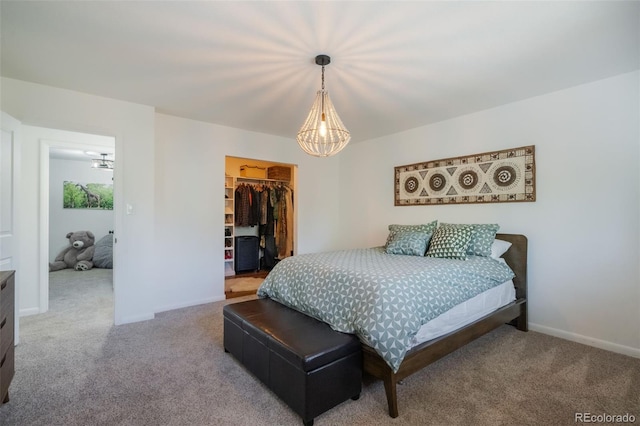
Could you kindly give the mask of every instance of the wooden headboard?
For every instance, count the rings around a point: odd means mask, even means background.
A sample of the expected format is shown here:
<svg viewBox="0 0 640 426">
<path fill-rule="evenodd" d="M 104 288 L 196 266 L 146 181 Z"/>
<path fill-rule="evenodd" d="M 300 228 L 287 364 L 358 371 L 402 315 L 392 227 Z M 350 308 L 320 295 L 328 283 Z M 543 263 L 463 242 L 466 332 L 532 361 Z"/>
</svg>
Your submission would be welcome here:
<svg viewBox="0 0 640 426">
<path fill-rule="evenodd" d="M 502 257 L 514 272 L 516 276 L 513 280 L 516 291 L 516 297 L 519 299 L 527 299 L 527 260 L 528 240 L 524 235 L 514 234 L 502 234 L 498 233 L 495 238 L 509 242 L 513 244 Z"/>
</svg>

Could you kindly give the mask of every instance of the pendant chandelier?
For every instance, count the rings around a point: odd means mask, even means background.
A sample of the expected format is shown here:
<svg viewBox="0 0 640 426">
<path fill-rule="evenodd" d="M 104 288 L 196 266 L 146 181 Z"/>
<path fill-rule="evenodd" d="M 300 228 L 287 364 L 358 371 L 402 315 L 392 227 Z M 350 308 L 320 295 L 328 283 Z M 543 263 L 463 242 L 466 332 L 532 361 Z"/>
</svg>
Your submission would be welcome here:
<svg viewBox="0 0 640 426">
<path fill-rule="evenodd" d="M 350 141 L 350 134 L 343 124 L 336 111 L 330 99 L 327 91 L 325 91 L 324 74 L 325 65 L 330 64 L 330 57 L 326 55 L 318 55 L 315 59 L 316 64 L 322 66 L 322 81 L 321 90 L 317 92 L 316 98 L 313 104 L 310 113 L 297 135 L 297 141 L 301 148 L 308 154 L 319 157 L 326 157 L 334 155 L 341 151 Z"/>
</svg>

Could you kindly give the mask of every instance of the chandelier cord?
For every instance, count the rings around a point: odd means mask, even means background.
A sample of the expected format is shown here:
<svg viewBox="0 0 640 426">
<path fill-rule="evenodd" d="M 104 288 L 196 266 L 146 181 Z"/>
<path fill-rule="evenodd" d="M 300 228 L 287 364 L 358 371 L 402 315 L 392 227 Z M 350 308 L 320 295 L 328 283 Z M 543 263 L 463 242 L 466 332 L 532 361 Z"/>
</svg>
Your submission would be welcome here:
<svg viewBox="0 0 640 426">
<path fill-rule="evenodd" d="M 321 100 L 321 117 L 322 121 L 325 121 L 324 97 L 325 89 L 325 82 L 324 75 L 325 67 L 326 66 L 322 65 L 321 82 L 322 99 Z"/>
</svg>

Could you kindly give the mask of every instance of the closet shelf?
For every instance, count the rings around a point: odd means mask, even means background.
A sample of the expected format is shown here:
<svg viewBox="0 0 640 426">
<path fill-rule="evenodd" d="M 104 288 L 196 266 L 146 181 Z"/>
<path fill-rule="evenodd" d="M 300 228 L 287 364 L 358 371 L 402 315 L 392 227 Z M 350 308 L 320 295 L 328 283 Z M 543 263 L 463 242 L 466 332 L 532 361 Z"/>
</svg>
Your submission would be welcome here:
<svg viewBox="0 0 640 426">
<path fill-rule="evenodd" d="M 224 230 L 225 238 L 224 243 L 225 247 L 224 252 L 224 269 L 225 276 L 230 276 L 235 275 L 234 262 L 235 253 L 234 240 L 235 235 L 234 218 L 234 189 L 235 185 L 234 178 L 225 174 L 225 219 Z"/>
<path fill-rule="evenodd" d="M 283 183 L 288 184 L 291 182 L 287 180 L 282 180 L 263 178 L 238 177 L 236 177 L 236 181 L 239 182 L 260 183 Z"/>
</svg>

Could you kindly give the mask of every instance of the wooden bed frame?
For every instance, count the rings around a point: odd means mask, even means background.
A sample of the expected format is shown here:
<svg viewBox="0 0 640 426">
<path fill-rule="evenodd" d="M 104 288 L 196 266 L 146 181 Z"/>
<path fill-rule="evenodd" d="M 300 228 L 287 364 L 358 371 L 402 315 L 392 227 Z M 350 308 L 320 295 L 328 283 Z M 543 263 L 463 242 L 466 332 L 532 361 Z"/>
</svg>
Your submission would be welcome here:
<svg viewBox="0 0 640 426">
<path fill-rule="evenodd" d="M 495 238 L 513 243 L 508 251 L 502 256 L 514 272 L 516 276 L 513 280 L 516 290 L 516 297 L 515 301 L 458 330 L 438 338 L 423 343 L 411 349 L 405 357 L 398 371 L 394 373 L 390 366 L 370 347 L 363 344 L 363 367 L 365 372 L 384 381 L 389 411 L 389 415 L 393 418 L 398 417 L 398 409 L 396 384 L 400 381 L 459 348 L 506 323 L 514 324 L 519 330 L 528 331 L 527 308 L 527 239 L 524 235 L 506 234 L 497 234 Z"/>
</svg>

